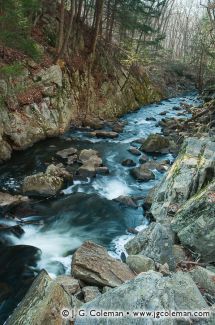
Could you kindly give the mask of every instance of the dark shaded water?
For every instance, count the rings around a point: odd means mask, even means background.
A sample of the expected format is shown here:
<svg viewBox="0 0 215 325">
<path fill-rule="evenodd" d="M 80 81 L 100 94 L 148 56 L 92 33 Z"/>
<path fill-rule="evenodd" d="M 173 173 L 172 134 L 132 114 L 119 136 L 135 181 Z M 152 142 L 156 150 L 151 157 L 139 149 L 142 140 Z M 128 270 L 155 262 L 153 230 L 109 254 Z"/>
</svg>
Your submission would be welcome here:
<svg viewBox="0 0 215 325">
<path fill-rule="evenodd" d="M 84 241 L 89 239 L 106 246 L 112 255 L 119 257 L 124 248 L 124 244 L 133 236 L 126 231 L 130 227 L 140 229 L 147 226 L 147 221 L 144 217 L 144 212 L 142 206 L 136 209 L 126 208 L 113 200 L 121 195 L 139 195 L 144 196 L 164 175 L 155 171 L 156 180 L 145 183 L 138 183 L 130 176 L 129 169 L 121 165 L 122 160 L 130 158 L 138 163 L 139 157 L 136 157 L 128 152 L 130 143 L 140 138 L 145 138 L 148 134 L 161 132 L 157 124 L 164 116 L 159 115 L 162 111 L 167 111 L 165 118 L 176 116 L 178 112 L 171 108 L 178 106 L 181 101 L 198 106 L 200 102 L 195 93 L 182 97 L 163 101 L 158 104 L 146 106 L 134 113 L 126 115 L 121 119 L 127 122 L 123 133 L 115 140 L 101 140 L 89 138 L 87 133 L 72 130 L 60 138 L 51 139 L 41 142 L 24 152 L 15 153 L 10 161 L 0 167 L 0 190 L 9 191 L 13 193 L 19 193 L 24 177 L 40 171 L 44 171 L 48 164 L 59 161 L 55 155 L 57 151 L 70 147 L 74 147 L 78 149 L 91 148 L 98 150 L 105 164 L 110 170 L 110 176 L 98 176 L 94 179 L 83 182 L 77 181 L 72 184 L 68 184 L 63 194 L 56 199 L 42 200 L 30 207 L 28 211 L 20 209 L 15 212 L 25 221 L 35 220 L 36 224 L 22 224 L 25 233 L 19 238 L 9 235 L 4 239 L 11 246 L 16 245 L 15 250 L 10 255 L 12 259 L 17 256 L 21 256 L 19 275 L 14 271 L 11 275 L 9 264 L 8 272 L 9 276 L 0 272 L 0 290 L 2 282 L 6 282 L 10 292 L 0 297 L 2 320 L 6 318 L 7 314 L 12 310 L 23 294 L 25 290 L 19 294 L 21 288 L 27 288 L 37 270 L 44 268 L 53 275 L 70 272 L 71 256 L 74 250 Z M 31 248 L 22 247 L 18 245 L 29 245 L 39 248 L 42 252 L 39 260 L 35 263 L 36 259 L 29 260 L 31 254 L 38 257 L 38 253 Z M 12 225 L 20 224 L 18 220 L 6 220 L 1 218 L 0 222 Z M 174 160 L 171 154 L 158 156 L 159 160 L 167 159 Z M 1 257 L 6 247 L 0 246 L 0 262 L 9 263 Z M 157 121 L 146 121 L 146 117 L 155 117 Z M 27 271 L 23 264 L 31 266 Z M 188 113 L 184 118 L 189 117 Z"/>
</svg>

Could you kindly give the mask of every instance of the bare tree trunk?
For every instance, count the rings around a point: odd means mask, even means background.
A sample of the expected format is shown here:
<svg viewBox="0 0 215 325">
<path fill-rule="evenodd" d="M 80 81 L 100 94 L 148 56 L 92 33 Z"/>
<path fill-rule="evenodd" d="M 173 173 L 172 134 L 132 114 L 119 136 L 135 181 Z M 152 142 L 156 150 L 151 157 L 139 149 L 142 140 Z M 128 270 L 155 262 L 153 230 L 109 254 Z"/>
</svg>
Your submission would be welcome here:
<svg viewBox="0 0 215 325">
<path fill-rule="evenodd" d="M 96 48 L 97 43 L 98 39 L 99 33 L 100 24 L 102 19 L 102 14 L 103 10 L 104 0 L 96 0 L 96 4 L 95 21 L 95 29 L 93 38 L 91 51 L 93 60 L 94 60 Z"/>
<path fill-rule="evenodd" d="M 74 17 L 74 0 L 71 0 L 70 16 L 68 29 L 64 39 L 63 44 L 56 58 L 56 62 L 63 56 L 68 45 L 68 44 L 72 29 Z"/>
<path fill-rule="evenodd" d="M 65 0 L 61 0 L 60 9 L 60 20 L 59 33 L 58 46 L 57 53 L 59 54 L 63 44 L 64 34 L 64 29 L 65 13 Z"/>
</svg>

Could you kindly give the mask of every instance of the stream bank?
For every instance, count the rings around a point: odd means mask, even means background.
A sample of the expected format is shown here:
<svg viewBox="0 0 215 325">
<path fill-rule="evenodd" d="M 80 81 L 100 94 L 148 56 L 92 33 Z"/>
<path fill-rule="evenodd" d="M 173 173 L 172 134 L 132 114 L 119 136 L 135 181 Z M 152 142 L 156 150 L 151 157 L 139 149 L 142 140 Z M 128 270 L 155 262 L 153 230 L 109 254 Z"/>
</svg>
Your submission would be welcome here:
<svg viewBox="0 0 215 325">
<path fill-rule="evenodd" d="M 109 253 L 115 258 L 124 260 L 126 255 L 125 244 L 134 237 L 134 233 L 147 228 L 149 221 L 143 208 L 146 195 L 163 177 L 163 173 L 169 169 L 177 154 L 177 146 L 156 152 L 141 152 L 141 157 L 137 152 L 144 144 L 143 138 L 161 132 L 160 122 L 164 118 L 170 118 L 182 114 L 180 118 L 186 119 L 191 117 L 190 110 L 185 109 L 184 104 L 198 106 L 202 103 L 197 98 L 195 93 L 187 96 L 165 100 L 159 103 L 146 106 L 134 113 L 125 116 L 117 123 L 122 123 L 124 130 L 115 138 L 101 138 L 91 134 L 92 130 L 85 128 L 72 129 L 59 138 L 51 139 L 41 142 L 24 152 L 14 153 L 11 160 L 6 164 L 0 167 L 1 176 L 1 190 L 17 194 L 22 193 L 22 185 L 26 176 L 45 172 L 49 165 L 63 163 L 69 173 L 73 173 L 73 181 L 69 180 L 64 184 L 63 194 L 48 198 L 41 197 L 33 198 L 32 202 L 4 211 L 4 218 L 2 222 L 12 227 L 20 226 L 25 232 L 20 235 L 8 233 L 4 237 L 2 251 L 9 245 L 8 253 L 4 255 L 6 259 L 17 255 L 16 250 L 21 254 L 27 267 L 23 268 L 22 260 L 19 264 L 19 276 L 17 277 L 16 259 L 12 268 L 8 268 L 4 276 L 8 288 L 17 292 L 15 299 L 5 293 L 6 299 L 4 305 L 5 310 L 11 310 L 21 298 L 38 271 L 45 268 L 52 277 L 70 273 L 71 256 L 84 241 L 91 240 L 106 247 Z M 82 177 L 76 173 L 81 166 L 78 162 L 68 166 L 68 161 L 57 155 L 58 152 L 69 148 L 75 148 L 79 157 L 82 151 L 92 149 L 97 151 L 102 159 L 102 164 L 108 168 L 110 174 L 106 175 L 97 174 L 94 178 Z M 134 179 L 130 170 L 149 163 L 154 176 L 152 180 L 147 182 L 140 182 Z M 122 162 L 129 159 L 136 163 L 136 167 L 124 167 Z M 165 160 L 165 168 L 157 170 L 158 164 L 162 165 Z M 106 125 L 105 133 L 110 132 L 110 126 Z M 16 286 L 10 282 L 12 277 L 16 282 Z M 23 288 L 22 292 L 18 291 L 19 285 Z M 10 247 L 17 247 L 11 252 Z"/>
</svg>

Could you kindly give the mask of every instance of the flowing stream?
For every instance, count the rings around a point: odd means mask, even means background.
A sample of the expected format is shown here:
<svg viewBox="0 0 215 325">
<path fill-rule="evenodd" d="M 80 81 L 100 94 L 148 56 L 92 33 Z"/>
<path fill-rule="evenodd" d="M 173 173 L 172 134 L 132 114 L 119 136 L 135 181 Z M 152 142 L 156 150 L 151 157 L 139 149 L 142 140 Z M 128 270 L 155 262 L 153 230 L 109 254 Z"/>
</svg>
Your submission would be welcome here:
<svg viewBox="0 0 215 325">
<path fill-rule="evenodd" d="M 135 140 L 146 137 L 152 133 L 160 133 L 162 129 L 156 124 L 163 118 L 177 116 L 180 111 L 173 110 L 173 106 L 180 106 L 180 101 L 197 106 L 201 103 L 195 92 L 181 97 L 174 98 L 143 107 L 134 113 L 128 114 L 121 119 L 127 123 L 123 131 L 117 139 L 111 140 L 89 138 L 87 132 L 71 130 L 61 137 L 42 141 L 26 151 L 14 153 L 11 160 L 0 167 L 0 190 L 18 193 L 25 176 L 45 170 L 48 164 L 57 161 L 56 152 L 62 149 L 73 147 L 79 149 L 95 149 L 100 153 L 104 163 L 110 170 L 110 175 L 104 176 L 98 176 L 92 180 L 76 181 L 63 190 L 63 194 L 54 199 L 45 200 L 40 198 L 29 211 L 21 210 L 17 212 L 24 222 L 21 223 L 24 233 L 20 238 L 9 234 L 7 238 L 9 245 L 30 245 L 39 248 L 42 252 L 41 257 L 35 266 L 36 270 L 44 268 L 53 276 L 70 272 L 71 266 L 71 257 L 74 251 L 84 240 L 92 240 L 107 247 L 111 255 L 119 258 L 124 249 L 124 243 L 134 236 L 127 231 L 128 228 L 142 229 L 148 225 L 140 200 L 138 209 L 123 206 L 114 200 L 121 195 L 126 196 L 134 195 L 144 197 L 151 188 L 165 175 L 155 171 L 156 180 L 145 183 L 139 183 L 130 176 L 129 168 L 120 165 L 124 159 L 131 158 L 138 164 L 139 157 L 132 155 L 128 150 L 131 143 L 137 147 L 141 146 Z M 168 159 L 173 162 L 174 157 L 169 154 L 158 156 L 158 160 Z M 0 223 L 6 223 L 12 225 L 20 224 L 19 220 L 7 221 L 1 218 Z M 157 121 L 145 121 L 151 116 Z M 166 116 L 159 115 L 162 111 L 167 111 Z M 189 113 L 184 115 L 179 117 L 188 118 Z"/>
</svg>

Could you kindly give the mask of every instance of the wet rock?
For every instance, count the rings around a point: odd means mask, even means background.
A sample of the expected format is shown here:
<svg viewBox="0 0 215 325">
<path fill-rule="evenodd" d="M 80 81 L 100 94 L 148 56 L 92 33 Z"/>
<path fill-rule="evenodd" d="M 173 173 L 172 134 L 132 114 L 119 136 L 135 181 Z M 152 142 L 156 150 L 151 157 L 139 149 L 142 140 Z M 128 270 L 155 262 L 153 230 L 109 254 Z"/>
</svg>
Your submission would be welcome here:
<svg viewBox="0 0 215 325">
<path fill-rule="evenodd" d="M 134 208 L 138 208 L 138 205 L 136 203 L 131 197 L 127 196 L 120 196 L 114 200 L 128 207 Z"/>
<path fill-rule="evenodd" d="M 163 153 L 167 151 L 168 151 L 169 147 L 170 144 L 168 139 L 158 134 L 151 134 L 143 143 L 140 149 L 141 150 L 148 153 Z"/>
<path fill-rule="evenodd" d="M 158 114 L 162 116 L 167 115 L 168 111 L 164 111 Z"/>
<path fill-rule="evenodd" d="M 107 286 L 114 287 L 118 286 L 126 281 L 131 279 L 135 276 L 128 266 L 120 262 L 109 256 L 105 248 L 92 242 L 87 241 L 77 250 L 73 256 L 72 263 L 72 272 L 75 278 L 83 280 L 83 281 L 92 285 Z"/>
<path fill-rule="evenodd" d="M 75 155 L 69 156 L 67 160 L 67 165 L 72 165 L 78 161 L 78 157 L 75 153 Z"/>
<path fill-rule="evenodd" d="M 119 287 L 109 291 L 83 306 L 88 311 L 93 309 L 100 310 L 122 310 L 126 312 L 128 311 L 141 310 L 175 310 L 179 311 L 184 310 L 201 310 L 209 308 L 196 285 L 188 274 L 180 272 L 164 277 L 159 273 L 152 271 L 141 274 L 134 279 L 128 282 L 123 284 Z M 117 318 L 117 325 L 143 324 L 143 320 L 135 319 L 127 314 L 123 317 Z M 95 319 L 91 317 L 77 317 L 75 323 L 77 325 L 95 325 Z M 161 324 L 178 325 L 178 320 L 176 319 L 164 319 Z M 144 320 L 144 324 L 156 324 L 157 320 L 148 319 Z M 107 318 L 99 318 L 99 324 L 103 325 L 107 324 Z M 108 318 L 108 324 L 112 325 L 116 324 L 116 318 Z M 199 320 L 199 324 L 204 325 L 208 324 L 204 321 Z M 191 321 L 190 317 L 186 323 L 192 322 Z"/>
<path fill-rule="evenodd" d="M 90 133 L 90 134 L 92 137 L 103 138 L 108 138 L 112 139 L 117 138 L 119 134 L 117 132 L 109 131 L 96 130 L 96 131 Z"/>
<path fill-rule="evenodd" d="M 139 162 L 142 164 L 146 163 L 149 159 L 150 158 L 146 155 L 144 154 L 140 157 Z"/>
<path fill-rule="evenodd" d="M 140 156 L 141 154 L 141 153 L 138 149 L 134 147 L 130 147 L 128 150 L 130 153 L 136 156 Z"/>
<path fill-rule="evenodd" d="M 208 270 L 202 267 L 198 266 L 197 266 L 194 268 L 189 272 L 193 280 L 199 288 L 206 290 L 208 293 L 214 296 L 215 296 L 215 273 Z"/>
<path fill-rule="evenodd" d="M 96 130 L 99 130 L 103 128 L 105 124 L 105 121 L 102 120 L 98 118 L 88 118 L 84 120 L 83 125 L 85 128 L 86 126 Z"/>
<path fill-rule="evenodd" d="M 136 273 L 138 274 L 142 272 L 146 272 L 150 270 L 155 270 L 155 264 L 153 260 L 152 259 L 142 255 L 129 255 L 127 258 L 126 262 L 127 264 L 130 268 L 132 270 Z"/>
<path fill-rule="evenodd" d="M 98 153 L 99 155 L 98 151 L 91 149 L 85 149 L 81 151 L 79 157 L 79 161 L 80 159 L 81 163 L 85 163 L 87 161 L 92 157 L 98 157 Z"/>
<path fill-rule="evenodd" d="M 150 192 L 147 193 L 147 195 L 144 200 L 143 206 L 144 210 L 149 211 L 153 202 L 155 193 L 156 193 L 157 187 L 156 185 L 155 187 L 154 187 L 148 191 Z"/>
<path fill-rule="evenodd" d="M 54 274 L 58 276 L 65 274 L 66 270 L 65 266 L 60 262 L 58 261 L 49 261 L 51 262 L 47 263 L 46 267 L 46 271 L 52 274 Z"/>
<path fill-rule="evenodd" d="M 148 228 L 138 233 L 139 234 L 125 244 L 125 248 L 129 255 L 136 255 L 138 254 L 143 255 L 152 259 L 156 262 L 162 264 L 168 263 L 171 270 L 175 270 L 175 260 L 173 251 L 174 237 L 173 233 L 168 225 L 157 223 L 151 223 Z"/>
<path fill-rule="evenodd" d="M 100 174 L 108 174 L 109 172 L 108 168 L 104 166 L 102 166 L 102 159 L 98 156 L 98 152 L 94 150 L 90 149 L 89 150 L 85 149 L 83 150 L 82 150 L 79 156 L 79 159 L 82 163 L 83 164 L 78 170 L 79 175 L 83 177 L 95 177 L 97 173 Z"/>
<path fill-rule="evenodd" d="M 206 262 L 215 262 L 215 254 L 214 256 L 215 248 L 215 185 L 215 181 L 213 181 L 203 190 L 202 190 L 188 200 L 177 212 L 171 224 L 172 229 L 176 232 L 183 246 L 190 248 L 196 253 L 197 253 L 202 260 Z"/>
<path fill-rule="evenodd" d="M 169 210 L 173 204 L 177 204 L 179 209 L 186 201 L 204 187 L 214 176 L 215 172 L 214 161 L 215 143 L 208 138 L 196 139 L 198 138 L 188 138 L 184 143 L 177 159 L 161 183 L 155 195 L 151 210 L 151 212 L 156 220 L 163 220 L 169 217 Z"/>
<path fill-rule="evenodd" d="M 11 158 L 11 154 L 12 150 L 11 146 L 6 142 L 3 140 L 1 134 L 0 135 L 0 164 L 7 160 Z"/>
<path fill-rule="evenodd" d="M 136 166 L 136 163 L 131 159 L 125 159 L 127 160 L 123 160 L 121 164 L 122 164 L 122 166 L 128 167 L 132 167 Z"/>
<path fill-rule="evenodd" d="M 155 176 L 153 172 L 148 168 L 143 165 L 142 165 L 139 167 L 133 168 L 130 172 L 133 177 L 140 182 L 147 182 L 155 179 Z"/>
<path fill-rule="evenodd" d="M 82 291 L 84 295 L 84 300 L 86 303 L 91 301 L 101 295 L 101 293 L 98 288 L 99 287 L 91 286 L 87 286 L 83 288 Z"/>
<path fill-rule="evenodd" d="M 49 165 L 45 173 L 40 173 L 30 176 L 25 177 L 22 189 L 23 189 L 23 193 L 33 196 L 33 195 L 38 196 L 52 196 L 57 194 L 63 186 L 64 182 L 64 180 L 70 180 L 72 179 L 72 175 L 64 168 L 60 167 L 61 166 Z"/>
<path fill-rule="evenodd" d="M 116 122 L 113 126 L 112 131 L 118 133 L 124 132 L 123 131 L 124 127 L 124 123 L 118 122 Z"/>
<path fill-rule="evenodd" d="M 8 226 L 4 224 L 0 224 L 0 234 L 3 235 L 1 234 L 5 235 L 5 234 L 7 235 L 12 234 L 16 236 L 18 238 L 19 238 L 25 233 L 21 226 L 17 225 L 13 226 Z"/>
<path fill-rule="evenodd" d="M 146 168 L 150 169 L 151 170 L 155 170 L 155 169 L 160 172 L 164 172 L 167 171 L 168 167 L 168 166 L 165 165 L 165 164 L 157 162 L 157 161 L 156 161 L 153 160 L 149 161 L 142 165 L 143 166 Z"/>
<path fill-rule="evenodd" d="M 17 195 L 11 195 L 7 193 L 1 192 L 0 193 L 0 211 L 4 211 L 5 212 L 9 207 L 16 206 L 20 204 L 29 202 L 29 198 L 25 196 Z"/>
<path fill-rule="evenodd" d="M 141 138 L 134 141 L 137 142 L 135 143 L 141 144 L 145 143 L 146 139 L 145 138 Z"/>
<path fill-rule="evenodd" d="M 152 117 L 148 117 L 147 116 L 146 121 L 156 121 L 156 118 Z"/>
<path fill-rule="evenodd" d="M 76 149 L 72 147 L 71 148 L 65 149 L 62 150 L 57 152 L 56 155 L 62 158 L 63 159 L 67 159 L 71 156 L 75 155 L 77 153 L 77 149 Z"/>
<path fill-rule="evenodd" d="M 8 325 L 15 325 L 13 324 L 22 325 L 35 325 L 39 324 L 44 325 L 48 324 L 52 325 L 56 324 L 66 324 L 66 320 L 62 320 L 61 311 L 64 308 L 71 309 L 70 304 L 71 298 L 61 286 L 56 282 L 51 280 L 47 273 L 43 269 L 40 273 L 35 280 L 24 298 L 15 310 L 11 316 L 6 323 Z"/>
<path fill-rule="evenodd" d="M 129 233 L 137 235 L 139 232 L 139 231 L 134 228 L 129 227 L 127 230 Z"/>
<path fill-rule="evenodd" d="M 71 276 L 61 275 L 62 276 L 58 276 L 55 280 L 55 282 L 62 286 L 65 291 L 66 291 L 69 296 L 71 296 L 80 291 L 80 288 L 79 281 Z"/>
<path fill-rule="evenodd" d="M 109 174 L 109 170 L 108 167 L 103 166 L 101 167 L 97 167 L 96 170 L 96 174 L 103 175 L 108 175 Z"/>
<path fill-rule="evenodd" d="M 100 157 L 96 156 L 91 156 L 88 161 L 87 159 L 83 164 L 78 170 L 79 175 L 86 177 L 92 177 L 96 176 L 96 174 L 98 170 L 99 166 L 100 168 L 102 164 L 102 159 Z"/>
<path fill-rule="evenodd" d="M 1 280 L 5 280 L 5 281 L 9 282 L 8 280 L 10 279 L 10 283 L 18 282 L 18 278 L 25 273 L 28 267 L 36 266 L 36 264 L 40 257 L 41 253 L 41 251 L 37 248 L 32 246 L 22 245 L 18 245 L 14 246 L 2 247 L 0 249 L 0 261 L 1 265 L 4 265 L 4 268 L 1 268 L 0 273 Z"/>
<path fill-rule="evenodd" d="M 178 111 L 182 110 L 182 108 L 178 106 L 175 106 L 171 109 Z"/>
</svg>

